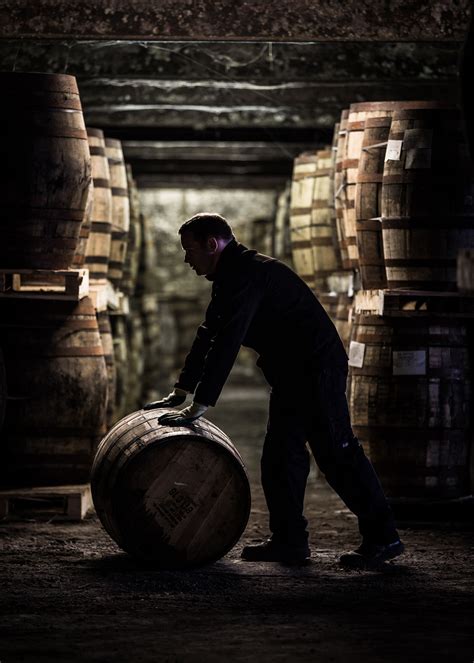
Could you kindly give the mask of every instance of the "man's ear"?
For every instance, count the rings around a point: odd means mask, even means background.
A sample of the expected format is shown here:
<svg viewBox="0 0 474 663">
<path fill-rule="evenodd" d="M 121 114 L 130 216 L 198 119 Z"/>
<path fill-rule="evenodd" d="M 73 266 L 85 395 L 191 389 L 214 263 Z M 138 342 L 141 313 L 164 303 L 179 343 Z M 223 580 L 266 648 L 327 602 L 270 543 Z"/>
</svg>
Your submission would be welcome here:
<svg viewBox="0 0 474 663">
<path fill-rule="evenodd" d="M 214 237 L 208 237 L 207 242 L 207 247 L 209 252 L 214 253 L 217 251 L 218 247 L 218 242 L 216 238 Z"/>
</svg>

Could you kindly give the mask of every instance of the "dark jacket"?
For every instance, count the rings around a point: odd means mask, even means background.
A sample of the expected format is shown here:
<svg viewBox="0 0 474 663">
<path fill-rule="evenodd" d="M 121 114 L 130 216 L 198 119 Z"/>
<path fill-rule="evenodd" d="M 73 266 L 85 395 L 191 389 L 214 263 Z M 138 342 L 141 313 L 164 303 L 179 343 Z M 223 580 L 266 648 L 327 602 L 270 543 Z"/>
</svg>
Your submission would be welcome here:
<svg viewBox="0 0 474 663">
<path fill-rule="evenodd" d="M 308 286 L 287 266 L 275 259 L 258 253 L 232 240 L 221 254 L 215 273 L 207 278 L 213 281 L 212 296 L 204 322 L 199 328 L 183 369 L 175 386 L 195 393 L 194 401 L 206 405 L 215 405 L 236 358 L 241 345 L 254 349 L 260 356 L 257 362 L 269 383 L 273 384 L 280 379 L 301 381 L 322 367 L 347 364 L 347 356 L 333 323 Z"/>
</svg>

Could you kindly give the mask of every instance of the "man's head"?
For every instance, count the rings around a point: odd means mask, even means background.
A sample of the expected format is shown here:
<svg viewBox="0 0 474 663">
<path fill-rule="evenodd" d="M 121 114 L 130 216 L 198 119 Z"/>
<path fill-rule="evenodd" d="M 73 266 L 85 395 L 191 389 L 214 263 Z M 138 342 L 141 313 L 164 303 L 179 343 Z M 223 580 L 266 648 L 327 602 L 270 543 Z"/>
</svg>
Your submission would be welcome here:
<svg viewBox="0 0 474 663">
<path fill-rule="evenodd" d="M 210 213 L 199 213 L 189 219 L 180 227 L 178 232 L 181 237 L 181 242 L 185 255 L 185 260 L 198 275 L 210 275 L 214 273 L 218 261 L 223 250 L 234 237 L 231 228 L 225 219 L 221 215 Z"/>
</svg>

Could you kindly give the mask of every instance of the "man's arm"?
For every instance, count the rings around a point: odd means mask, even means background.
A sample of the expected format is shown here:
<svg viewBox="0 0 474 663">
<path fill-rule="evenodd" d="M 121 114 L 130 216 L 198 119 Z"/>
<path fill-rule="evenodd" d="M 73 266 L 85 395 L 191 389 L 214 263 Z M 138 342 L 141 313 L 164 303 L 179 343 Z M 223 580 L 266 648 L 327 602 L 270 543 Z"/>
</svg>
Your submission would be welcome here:
<svg viewBox="0 0 474 663">
<path fill-rule="evenodd" d="M 247 272 L 236 279 L 226 283 L 219 284 L 216 294 L 215 303 L 215 311 L 217 322 L 217 328 L 205 358 L 199 382 L 194 397 L 195 402 L 207 405 L 215 405 L 234 363 L 243 340 L 254 316 L 263 298 L 263 286 L 256 277 L 255 272 Z"/>
</svg>

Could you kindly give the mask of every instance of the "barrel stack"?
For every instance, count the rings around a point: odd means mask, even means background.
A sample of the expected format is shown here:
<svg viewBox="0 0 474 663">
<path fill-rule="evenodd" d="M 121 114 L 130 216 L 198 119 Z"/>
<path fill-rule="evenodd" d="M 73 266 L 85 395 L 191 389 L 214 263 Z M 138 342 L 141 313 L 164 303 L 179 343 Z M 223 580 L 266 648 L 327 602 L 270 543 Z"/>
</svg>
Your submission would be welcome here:
<svg viewBox="0 0 474 663">
<path fill-rule="evenodd" d="M 107 372 L 96 312 L 89 294 L 89 272 L 85 265 L 93 218 L 93 179 L 90 149 L 76 80 L 73 76 L 31 73 L 0 73 L 0 81 L 9 101 L 0 111 L 2 148 L 9 166 L 0 184 L 3 240 L 0 244 L 0 345 L 2 350 L 0 423 L 3 427 L 0 448 L 1 486 L 31 486 L 87 483 L 96 446 L 106 430 Z"/>
<path fill-rule="evenodd" d="M 456 258 L 461 247 L 474 246 L 473 182 L 459 110 L 440 102 L 411 102 L 378 105 L 385 115 L 373 116 L 365 121 L 355 198 L 357 240 L 361 289 L 356 293 L 349 357 L 350 371 L 349 386 L 351 415 L 355 433 L 366 447 L 388 495 L 397 509 L 404 503 L 420 504 L 428 500 L 443 501 L 462 498 L 471 492 L 472 477 L 469 462 L 472 452 L 472 350 L 471 328 L 472 308 L 470 300 L 456 289 Z"/>
<path fill-rule="evenodd" d="M 112 220 L 113 212 L 110 170 L 105 148 L 105 139 L 103 131 L 99 129 L 88 127 L 87 131 L 91 160 L 93 192 L 91 211 L 90 232 L 86 248 L 85 265 L 88 269 L 91 282 L 106 284 L 111 246 Z"/>
<path fill-rule="evenodd" d="M 290 234 L 294 269 L 312 290 L 316 289 L 316 280 L 312 239 L 312 232 L 311 217 L 317 159 L 316 155 L 312 153 L 303 153 L 294 160 L 294 165 L 291 192 L 290 223 Z"/>
<path fill-rule="evenodd" d="M 0 242 L 0 423 L 2 431 L 0 482 L 11 487 L 87 483 L 96 447 L 108 428 L 121 417 L 139 407 L 156 383 L 160 365 L 157 348 L 160 332 L 157 317 L 154 240 L 149 225 L 140 212 L 138 190 L 130 168 L 125 163 L 121 141 L 105 137 L 102 129 L 85 126 L 75 77 L 50 74 L 1 73 L 0 78 L 11 102 L 0 110 L 2 142 L 10 168 L 0 185 L 2 196 L 2 232 L 5 241 Z M 149 371 L 144 380 L 144 368 L 148 363 Z"/>
<path fill-rule="evenodd" d="M 291 192 L 290 217 L 290 233 L 293 264 L 294 269 L 314 292 L 334 322 L 345 345 L 349 345 L 350 313 L 352 299 L 353 279 L 349 261 L 342 219 L 341 193 L 343 189 L 341 176 L 342 172 L 342 164 L 341 151 L 344 147 L 345 130 L 340 131 L 338 123 L 335 131 L 332 146 L 314 153 L 304 153 L 295 159 Z M 340 122 L 345 126 L 345 112 Z"/>
<path fill-rule="evenodd" d="M 293 266 L 291 247 L 290 228 L 290 204 L 291 186 L 288 184 L 284 190 L 278 194 L 275 219 L 274 244 L 274 256 L 281 261 L 290 266 Z"/>
<path fill-rule="evenodd" d="M 334 131 L 330 161 L 326 151 L 307 152 L 295 159 L 291 197 L 291 232 L 294 267 L 323 304 L 348 348 L 350 370 L 348 394 L 354 431 L 365 446 L 392 502 L 460 499 L 473 489 L 473 469 L 468 467 L 472 455 L 472 347 L 474 219 L 472 167 L 470 163 L 459 110 L 441 101 L 387 101 L 356 103 L 343 111 Z M 325 179 L 329 171 L 330 185 L 326 190 Z"/>
</svg>

